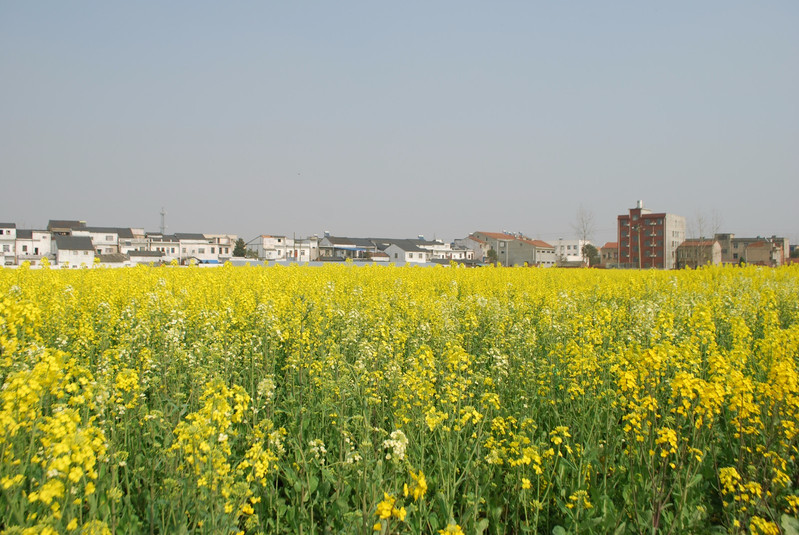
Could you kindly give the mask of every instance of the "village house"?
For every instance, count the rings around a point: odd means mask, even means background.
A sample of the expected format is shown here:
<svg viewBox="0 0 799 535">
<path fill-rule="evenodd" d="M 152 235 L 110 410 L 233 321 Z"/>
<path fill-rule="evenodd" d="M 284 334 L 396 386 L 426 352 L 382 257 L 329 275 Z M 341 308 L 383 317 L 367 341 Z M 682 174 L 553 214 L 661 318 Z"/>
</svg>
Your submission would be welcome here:
<svg viewBox="0 0 799 535">
<path fill-rule="evenodd" d="M 164 263 L 169 263 L 173 260 L 181 261 L 180 246 L 180 242 L 175 236 L 166 234 L 156 233 L 147 233 L 146 236 L 148 245 L 147 250 L 161 253 L 161 257 Z"/>
<path fill-rule="evenodd" d="M 730 233 L 716 233 L 715 238 L 721 244 L 722 263 L 736 264 L 743 262 L 752 264 L 776 266 L 783 265 L 790 254 L 790 247 L 788 238 L 773 236 L 769 238 L 761 237 L 748 237 L 740 238 Z"/>
<path fill-rule="evenodd" d="M 692 239 L 684 241 L 677 249 L 677 257 L 676 268 L 696 268 L 700 266 L 720 264 L 722 260 L 721 245 L 717 240 L 703 239 Z"/>
<path fill-rule="evenodd" d="M 618 242 L 608 242 L 599 249 L 600 257 L 600 267 L 607 268 L 614 268 L 618 267 L 619 251 L 619 246 Z"/>
<path fill-rule="evenodd" d="M 389 261 L 399 266 L 407 264 L 421 264 L 429 262 L 432 257 L 432 252 L 422 248 L 415 244 L 412 240 L 397 239 L 392 241 L 382 250 L 388 257 Z"/>
<path fill-rule="evenodd" d="M 371 240 L 367 238 L 359 238 L 339 237 L 331 236 L 325 233 L 325 236 L 318 242 L 319 260 L 370 259 L 378 250 L 377 245 Z"/>
<path fill-rule="evenodd" d="M 90 267 L 94 264 L 95 250 L 90 238 L 85 236 L 56 235 L 53 241 L 54 245 L 53 250 L 55 257 L 56 264 L 60 266 L 77 267 Z"/>
<path fill-rule="evenodd" d="M 53 236 L 62 235 L 66 236 L 71 235 L 73 230 L 86 227 L 86 221 L 68 220 L 50 220 L 47 226 L 47 230 L 52 233 Z"/>
<path fill-rule="evenodd" d="M 16 250 L 16 264 L 20 264 L 26 261 L 35 266 L 40 264 L 42 258 L 49 258 L 51 254 L 51 248 L 52 236 L 49 231 L 41 230 L 17 229 Z"/>
<path fill-rule="evenodd" d="M 16 241 L 17 233 L 16 224 L 12 223 L 0 223 L 0 259 L 2 259 L 2 265 L 12 265 L 16 263 Z"/>
<path fill-rule="evenodd" d="M 210 264 L 219 264 L 219 258 L 216 245 L 212 245 L 212 241 L 203 234 L 197 233 L 175 233 L 174 236 L 179 241 L 180 255 L 180 263 L 186 265 L 191 263 Z"/>
<path fill-rule="evenodd" d="M 573 239 L 565 239 L 560 238 L 551 241 L 553 246 L 557 265 L 562 266 L 576 267 L 588 265 L 588 258 L 584 252 L 584 247 L 592 242 L 587 240 Z"/>
<path fill-rule="evenodd" d="M 505 232 L 498 233 L 494 232 L 477 231 L 470 236 L 487 244 L 489 253 L 485 253 L 487 260 L 492 249 L 496 257 L 496 261 L 503 266 L 520 266 L 525 265 L 530 266 L 551 267 L 556 265 L 555 247 L 541 240 L 533 240 L 521 234 L 512 234 Z"/>
</svg>

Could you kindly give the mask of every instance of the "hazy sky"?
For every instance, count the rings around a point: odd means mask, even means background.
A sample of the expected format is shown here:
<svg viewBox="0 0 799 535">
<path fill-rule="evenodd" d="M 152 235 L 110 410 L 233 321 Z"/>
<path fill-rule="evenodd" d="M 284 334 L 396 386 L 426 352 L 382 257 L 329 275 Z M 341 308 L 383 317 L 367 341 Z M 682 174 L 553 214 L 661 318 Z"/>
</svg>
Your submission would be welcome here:
<svg viewBox="0 0 799 535">
<path fill-rule="evenodd" d="M 642 2 L 432 1 L 216 2 L 0 1 L 0 220 L 40 229 L 51 219 L 82 219 L 95 226 L 133 226 L 157 231 L 163 205 L 169 232 L 236 233 L 248 239 L 262 233 L 306 235 L 328 230 L 335 235 L 457 238 L 476 230 L 516 230 L 541 239 L 568 238 L 580 204 L 594 213 L 598 243 L 615 238 L 616 217 L 642 199 L 649 209 L 720 221 L 722 230 L 742 235 L 783 235 L 799 243 L 799 1 L 708 1 Z"/>
</svg>

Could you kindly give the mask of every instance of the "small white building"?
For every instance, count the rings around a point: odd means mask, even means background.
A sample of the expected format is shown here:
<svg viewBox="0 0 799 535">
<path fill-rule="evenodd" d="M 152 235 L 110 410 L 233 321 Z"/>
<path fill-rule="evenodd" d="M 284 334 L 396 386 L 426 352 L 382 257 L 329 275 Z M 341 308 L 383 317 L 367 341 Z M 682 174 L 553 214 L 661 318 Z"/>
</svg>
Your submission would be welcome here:
<svg viewBox="0 0 799 535">
<path fill-rule="evenodd" d="M 289 237 L 280 235 L 262 235 L 249 243 L 248 247 L 256 252 L 259 259 L 270 261 L 294 261 L 303 262 L 314 261 L 319 258 L 319 239 L 315 236 L 304 238 Z"/>
<path fill-rule="evenodd" d="M 150 251 L 161 252 L 163 262 L 169 263 L 173 260 L 181 261 L 180 250 L 180 242 L 175 236 L 156 233 L 149 233 L 146 235 L 147 239 L 147 250 Z"/>
<path fill-rule="evenodd" d="M 97 254 L 110 254 L 119 253 L 120 229 L 101 227 L 84 227 L 72 229 L 71 236 L 85 236 L 90 238 Z"/>
<path fill-rule="evenodd" d="M 119 228 L 119 252 L 125 254 L 135 250 L 141 251 L 144 250 L 148 250 L 149 244 L 146 234 L 142 228 Z"/>
<path fill-rule="evenodd" d="M 49 231 L 43 230 L 17 229 L 16 250 L 17 264 L 21 264 L 27 260 L 32 265 L 39 265 L 42 258 L 46 257 L 49 259 L 51 252 L 52 235 Z"/>
<path fill-rule="evenodd" d="M 356 238 L 331 236 L 326 233 L 324 237 L 318 242 L 319 260 L 346 259 L 351 259 L 368 260 L 378 252 L 378 248 L 374 240 L 366 238 Z"/>
<path fill-rule="evenodd" d="M 0 223 L 0 258 L 2 258 L 2 265 L 14 265 L 16 262 L 16 237 L 17 231 L 15 223 Z"/>
<path fill-rule="evenodd" d="M 215 244 L 203 234 L 193 233 L 175 233 L 175 238 L 178 240 L 180 248 L 180 262 L 185 265 L 193 262 L 203 264 L 219 264 L 218 245 Z"/>
<path fill-rule="evenodd" d="M 413 240 L 394 240 L 382 251 L 389 256 L 389 261 L 399 266 L 410 263 L 415 264 L 427 263 L 431 260 L 433 253 L 416 245 Z"/>
<path fill-rule="evenodd" d="M 79 267 L 92 267 L 94 260 L 95 250 L 91 240 L 88 236 L 55 236 L 53 241 L 56 264 L 60 266 Z"/>
<path fill-rule="evenodd" d="M 222 263 L 233 256 L 233 251 L 235 247 L 235 243 L 238 239 L 237 235 L 227 234 L 203 234 L 211 243 L 212 254 L 216 254 L 218 260 Z"/>
<path fill-rule="evenodd" d="M 591 244 L 589 240 L 570 239 L 568 240 L 560 238 L 549 241 L 553 246 L 557 264 L 572 266 L 582 264 L 588 266 L 588 258 L 584 253 L 584 246 Z"/>
</svg>

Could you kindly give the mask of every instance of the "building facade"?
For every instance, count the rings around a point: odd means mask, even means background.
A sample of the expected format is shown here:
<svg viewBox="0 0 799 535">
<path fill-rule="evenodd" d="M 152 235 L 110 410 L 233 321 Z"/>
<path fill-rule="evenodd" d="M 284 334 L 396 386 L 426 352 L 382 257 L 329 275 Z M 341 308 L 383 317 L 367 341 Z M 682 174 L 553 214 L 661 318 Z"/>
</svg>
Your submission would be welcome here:
<svg viewBox="0 0 799 535">
<path fill-rule="evenodd" d="M 623 268 L 652 269 L 674 269 L 677 264 L 676 252 L 678 247 L 685 239 L 686 222 L 684 217 L 666 213 L 655 213 L 643 207 L 643 201 L 638 201 L 637 206 L 630 209 L 628 214 L 618 216 L 619 267 Z"/>
<path fill-rule="evenodd" d="M 710 265 L 716 265 L 720 264 L 722 260 L 721 245 L 717 240 L 685 240 L 677 249 L 677 269 L 690 268 L 694 269 L 701 266 Z"/>
</svg>

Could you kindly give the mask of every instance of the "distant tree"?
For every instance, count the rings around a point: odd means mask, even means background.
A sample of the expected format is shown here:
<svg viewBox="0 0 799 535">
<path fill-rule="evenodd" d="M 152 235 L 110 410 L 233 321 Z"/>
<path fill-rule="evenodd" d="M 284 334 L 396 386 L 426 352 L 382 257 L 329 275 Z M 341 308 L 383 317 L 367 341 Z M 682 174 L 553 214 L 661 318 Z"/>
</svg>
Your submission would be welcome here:
<svg viewBox="0 0 799 535">
<path fill-rule="evenodd" d="M 589 266 L 592 267 L 600 264 L 601 261 L 599 251 L 594 245 L 590 244 L 586 244 L 583 248 L 583 253 L 584 257 L 588 259 Z"/>
<path fill-rule="evenodd" d="M 487 255 L 486 255 L 489 262 L 490 263 L 496 265 L 498 258 L 497 252 L 492 248 L 488 250 Z"/>
<path fill-rule="evenodd" d="M 245 256 L 246 258 L 257 259 L 258 255 L 257 251 L 247 248 L 246 251 Z"/>
<path fill-rule="evenodd" d="M 799 248 L 796 248 L 790 252 L 790 257 L 793 258 L 799 258 Z"/>
<path fill-rule="evenodd" d="M 245 257 L 247 252 L 246 244 L 242 238 L 239 238 L 235 243 L 233 254 L 234 257 Z"/>
<path fill-rule="evenodd" d="M 594 214 L 588 209 L 580 205 L 577 212 L 575 221 L 572 225 L 573 230 L 577 236 L 578 240 L 584 243 L 591 240 L 595 229 Z M 585 253 L 583 250 L 583 262 L 586 258 Z"/>
<path fill-rule="evenodd" d="M 721 215 L 714 209 L 708 218 L 702 211 L 697 211 L 693 219 L 687 222 L 686 235 L 686 239 L 708 239 L 712 240 L 716 234 L 720 232 L 722 225 Z"/>
</svg>

